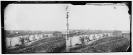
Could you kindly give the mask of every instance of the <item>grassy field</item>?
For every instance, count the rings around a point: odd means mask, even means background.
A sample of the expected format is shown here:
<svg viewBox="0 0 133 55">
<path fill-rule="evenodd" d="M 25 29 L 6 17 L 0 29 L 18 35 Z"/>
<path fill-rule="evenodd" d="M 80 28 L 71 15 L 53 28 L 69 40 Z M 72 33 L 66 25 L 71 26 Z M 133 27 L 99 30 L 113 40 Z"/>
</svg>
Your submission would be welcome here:
<svg viewBox="0 0 133 55">
<path fill-rule="evenodd" d="M 50 52 L 62 52 L 65 48 L 66 44 L 65 46 L 65 38 L 63 37 L 52 37 L 54 38 L 49 38 L 40 40 L 33 43 L 32 45 L 28 46 L 24 46 L 14 49 L 8 49 L 6 53 L 37 53 Z"/>
<path fill-rule="evenodd" d="M 108 37 L 101 39 L 98 40 L 93 42 L 92 44 L 88 45 L 82 45 L 78 47 L 74 48 L 71 49 L 71 52 L 83 52 L 87 53 L 92 52 L 90 53 L 94 52 L 92 53 L 97 52 L 126 52 L 127 47 L 130 45 L 130 41 L 126 38 L 121 36 L 116 36 L 118 37 Z"/>
</svg>

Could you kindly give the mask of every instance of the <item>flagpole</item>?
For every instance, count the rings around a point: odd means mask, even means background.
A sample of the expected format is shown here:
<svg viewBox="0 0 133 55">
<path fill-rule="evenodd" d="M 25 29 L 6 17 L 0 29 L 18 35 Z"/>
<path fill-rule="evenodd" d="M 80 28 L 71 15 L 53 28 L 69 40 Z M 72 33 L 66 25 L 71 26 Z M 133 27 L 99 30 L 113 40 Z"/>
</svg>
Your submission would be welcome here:
<svg viewBox="0 0 133 55">
<path fill-rule="evenodd" d="M 69 45 L 70 47 L 69 38 L 69 28 L 68 17 L 68 13 L 69 13 L 67 9 L 68 9 L 68 5 L 66 8 L 67 14 L 66 12 L 67 16 L 66 15 L 67 23 L 66 25 L 67 27 L 67 31 L 66 40 L 66 52 L 69 52 L 70 50 Z"/>
</svg>

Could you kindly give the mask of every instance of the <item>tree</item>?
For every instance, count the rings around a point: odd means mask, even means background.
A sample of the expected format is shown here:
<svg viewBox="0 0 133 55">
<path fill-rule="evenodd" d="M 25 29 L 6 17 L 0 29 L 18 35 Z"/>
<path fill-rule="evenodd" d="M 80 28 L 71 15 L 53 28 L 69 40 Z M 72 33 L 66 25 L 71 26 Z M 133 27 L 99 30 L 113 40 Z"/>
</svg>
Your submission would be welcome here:
<svg viewBox="0 0 133 55">
<path fill-rule="evenodd" d="M 25 44 L 24 41 L 24 37 L 21 37 L 20 40 L 23 46 Z"/>
<path fill-rule="evenodd" d="M 62 32 L 58 31 L 54 31 L 56 32 L 53 32 L 53 36 L 61 36 Z"/>
</svg>

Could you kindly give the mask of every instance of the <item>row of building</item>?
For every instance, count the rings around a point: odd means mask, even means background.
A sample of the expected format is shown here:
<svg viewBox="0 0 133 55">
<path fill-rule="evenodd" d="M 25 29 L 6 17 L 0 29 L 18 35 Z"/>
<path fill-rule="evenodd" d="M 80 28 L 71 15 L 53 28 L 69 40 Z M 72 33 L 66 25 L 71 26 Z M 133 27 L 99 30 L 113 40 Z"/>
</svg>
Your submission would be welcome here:
<svg viewBox="0 0 133 55">
<path fill-rule="evenodd" d="M 111 33 L 101 33 L 99 34 L 88 34 L 84 35 L 86 34 L 82 35 L 74 36 L 69 38 L 68 43 L 69 41 L 70 46 L 76 46 L 78 44 L 82 44 L 93 40 L 97 40 L 101 38 L 108 37 L 110 37 L 114 35 Z"/>
<path fill-rule="evenodd" d="M 10 37 L 6 38 L 6 46 L 7 48 L 12 47 L 21 46 L 26 44 L 30 42 L 36 41 L 41 39 L 49 37 L 53 37 L 53 35 L 51 34 L 33 34 L 35 35 L 30 35 L 20 36 L 14 37 L 8 38 Z"/>
</svg>

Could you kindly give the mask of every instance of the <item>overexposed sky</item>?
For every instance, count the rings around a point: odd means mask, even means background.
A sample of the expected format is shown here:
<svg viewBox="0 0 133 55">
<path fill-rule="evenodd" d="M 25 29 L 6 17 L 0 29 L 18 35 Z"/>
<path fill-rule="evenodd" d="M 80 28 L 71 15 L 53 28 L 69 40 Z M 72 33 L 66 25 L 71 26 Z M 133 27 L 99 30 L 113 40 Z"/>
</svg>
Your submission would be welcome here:
<svg viewBox="0 0 133 55">
<path fill-rule="evenodd" d="M 98 5 L 86 5 L 82 6 L 78 5 L 80 6 L 70 6 L 70 10 L 69 8 L 70 13 L 68 14 L 70 14 L 69 19 L 70 29 L 86 29 L 101 30 L 130 30 L 130 22 L 129 18 L 128 9 L 126 6 L 116 5 L 111 5 L 113 6 L 109 5 L 100 6 Z M 116 9 L 113 8 L 116 7 Z"/>
<path fill-rule="evenodd" d="M 38 30 L 53 31 L 61 31 L 66 30 L 66 16 L 65 5 L 53 4 L 11 4 L 13 5 L 9 5 L 6 9 L 5 16 L 6 17 L 5 24 L 5 29 L 8 30 L 29 30 L 27 29 L 32 30 Z"/>
<path fill-rule="evenodd" d="M 5 20 L 5 29 L 8 30 L 36 30 L 53 31 L 65 31 L 67 27 L 66 26 L 66 9 L 65 11 L 66 5 L 64 4 L 12 4 L 8 6 L 7 7 L 5 10 L 5 16 L 3 17 L 7 18 Z M 102 6 L 94 5 L 81 5 L 83 6 L 77 5 L 70 5 L 66 4 L 70 7 L 68 7 L 69 15 L 69 29 L 84 29 L 101 30 L 130 30 L 130 22 L 129 18 L 128 9 L 126 6 L 116 5 L 106 5 Z"/>
</svg>

